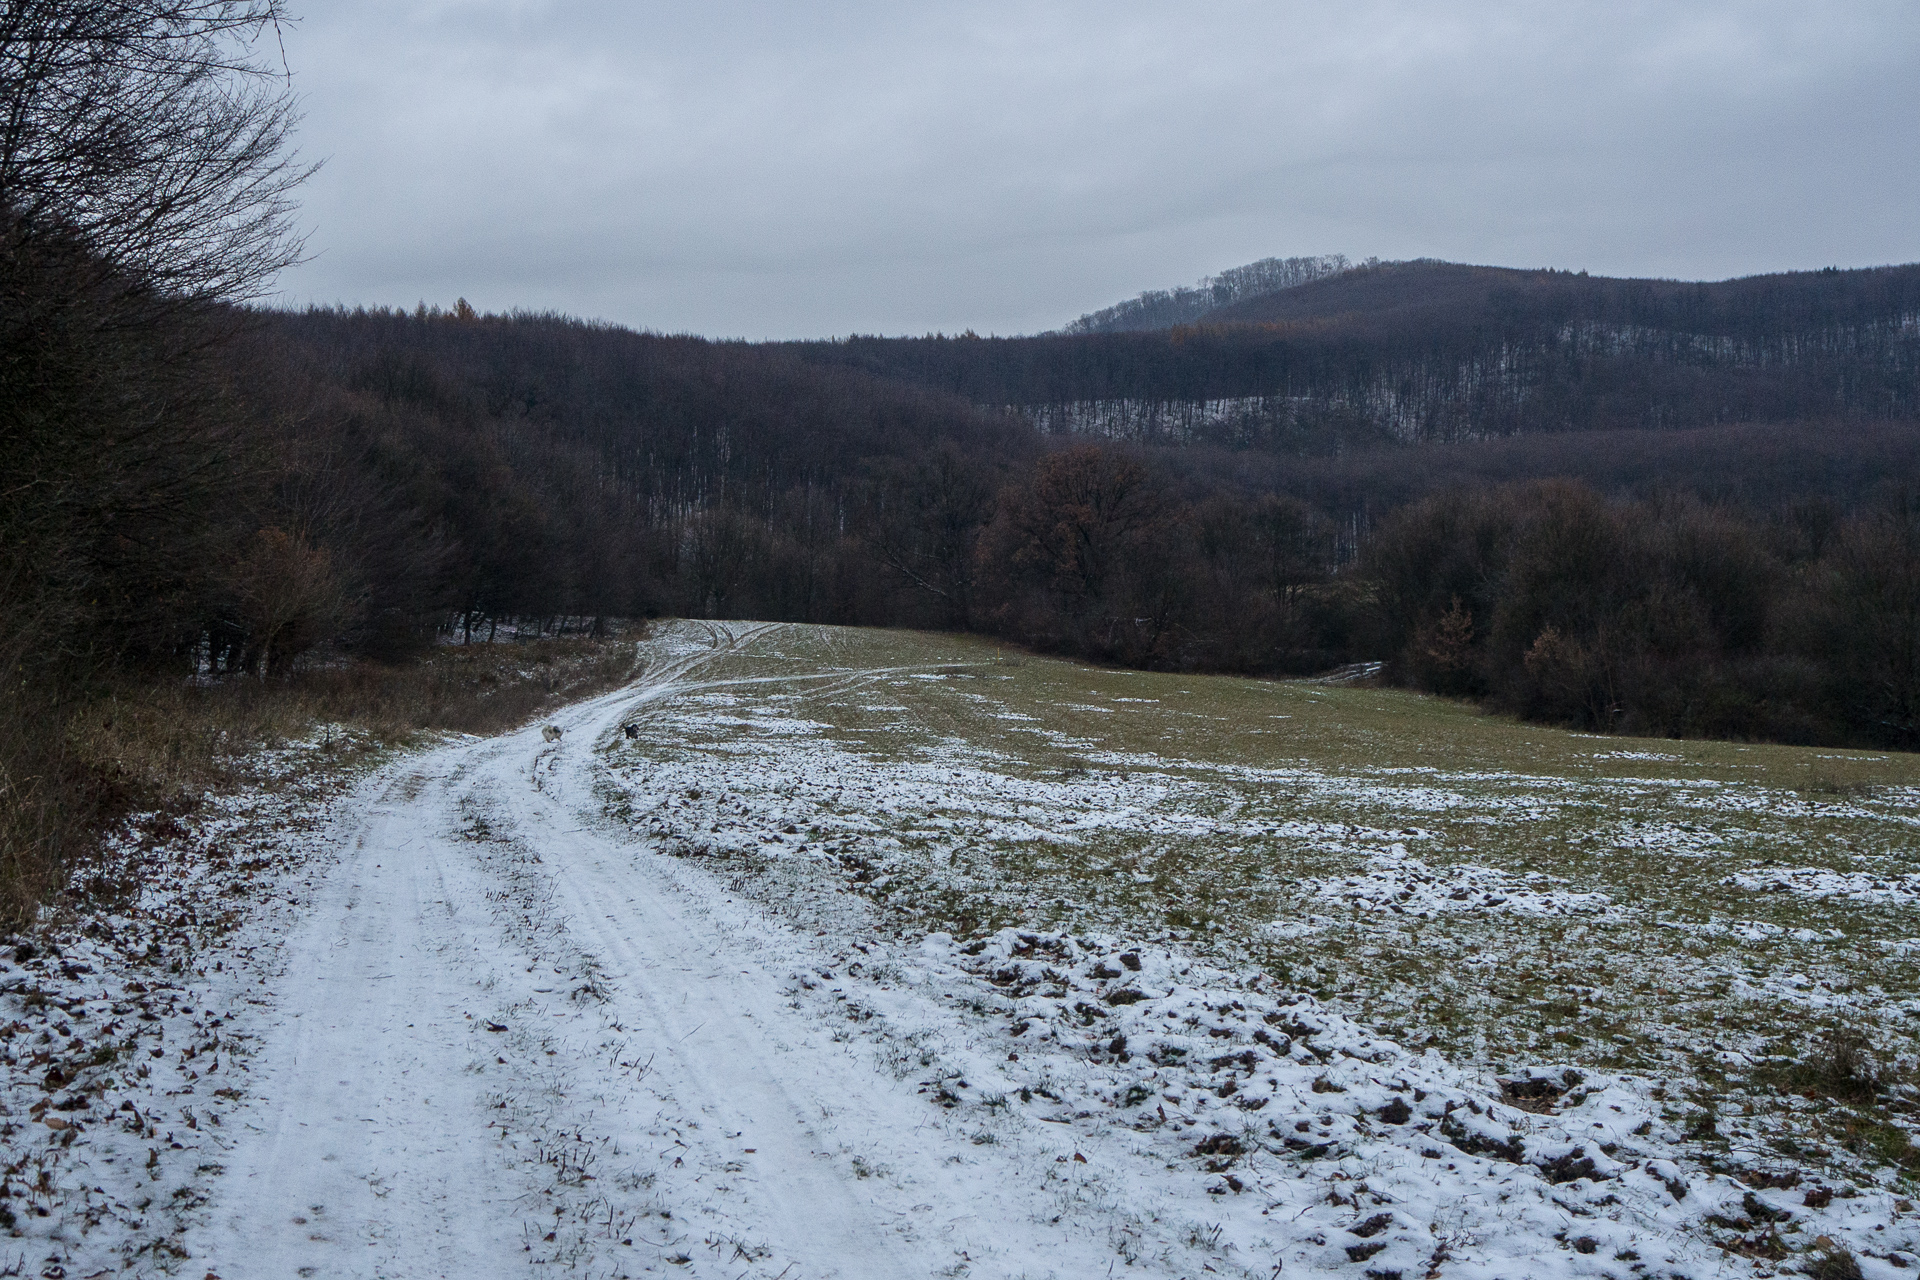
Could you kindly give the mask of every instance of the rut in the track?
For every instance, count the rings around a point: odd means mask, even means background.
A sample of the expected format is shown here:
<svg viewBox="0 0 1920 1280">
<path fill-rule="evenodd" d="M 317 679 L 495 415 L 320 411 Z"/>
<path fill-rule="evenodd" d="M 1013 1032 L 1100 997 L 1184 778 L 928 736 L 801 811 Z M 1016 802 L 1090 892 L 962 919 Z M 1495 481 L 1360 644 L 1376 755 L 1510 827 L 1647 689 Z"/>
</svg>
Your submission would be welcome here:
<svg viewBox="0 0 1920 1280">
<path fill-rule="evenodd" d="M 490 1263 L 520 1249 L 511 1223 L 521 1187 L 498 1167 L 483 1123 L 481 1081 L 467 1069 L 472 1059 L 469 1012 L 498 957 L 464 905 L 484 892 L 470 869 L 419 818 L 436 807 L 441 786 L 431 758 L 395 782 L 372 809 L 323 887 L 306 922 L 285 944 L 283 986 L 249 1086 L 261 1099 L 259 1131 L 236 1135 L 209 1233 L 195 1253 L 248 1267 L 241 1275 L 488 1275 Z"/>
</svg>

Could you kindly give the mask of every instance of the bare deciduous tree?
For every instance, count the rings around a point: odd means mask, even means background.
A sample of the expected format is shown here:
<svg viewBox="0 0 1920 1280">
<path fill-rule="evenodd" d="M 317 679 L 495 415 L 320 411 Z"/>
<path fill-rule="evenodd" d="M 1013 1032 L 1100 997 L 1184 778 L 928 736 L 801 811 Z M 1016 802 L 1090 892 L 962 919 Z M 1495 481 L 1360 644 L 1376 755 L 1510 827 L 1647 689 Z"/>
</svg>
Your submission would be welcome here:
<svg viewBox="0 0 1920 1280">
<path fill-rule="evenodd" d="M 872 501 L 872 521 L 868 542 L 874 557 L 904 584 L 939 600 L 945 626 L 962 631 L 972 623 L 976 541 L 993 510 L 994 492 L 988 469 L 947 440 L 913 463 L 890 467 L 878 479 Z"/>
<path fill-rule="evenodd" d="M 286 20 L 282 0 L 10 0 L 0 8 L 0 207 L 8 216 L 7 234 L 16 252 L 54 237 L 77 245 L 128 289 L 154 299 L 200 302 L 254 298 L 301 250 L 292 226 L 294 189 L 312 172 L 287 147 L 298 114 L 288 81 L 259 53 Z"/>
<path fill-rule="evenodd" d="M 273 656 L 299 652 L 339 627 L 349 609 L 327 550 L 277 527 L 259 530 L 226 575 L 240 617 L 257 649 L 257 671 L 263 680 L 270 674 Z"/>
</svg>

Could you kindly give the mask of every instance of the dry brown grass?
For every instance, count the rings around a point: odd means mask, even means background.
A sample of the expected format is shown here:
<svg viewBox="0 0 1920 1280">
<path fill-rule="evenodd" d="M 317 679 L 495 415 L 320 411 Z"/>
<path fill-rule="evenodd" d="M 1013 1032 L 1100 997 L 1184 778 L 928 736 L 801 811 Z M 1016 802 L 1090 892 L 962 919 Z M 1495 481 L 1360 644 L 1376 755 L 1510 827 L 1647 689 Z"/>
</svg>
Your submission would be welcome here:
<svg viewBox="0 0 1920 1280">
<path fill-rule="evenodd" d="M 57 889 L 58 869 L 67 864 L 84 848 L 84 831 L 96 828 L 103 817 L 116 808 L 102 787 L 93 785 L 61 740 L 58 712 L 42 704 L 25 704 L 24 700 L 0 709 L 0 929 L 16 928 L 30 918 L 33 907 Z"/>
<path fill-rule="evenodd" d="M 24 930 L 75 878 L 105 829 L 136 810 L 190 811 L 203 796 L 256 781 L 250 762 L 264 749 L 317 740 L 323 748 L 300 756 L 306 770 L 342 772 L 433 732 L 492 733 L 515 727 L 560 705 L 615 687 L 632 673 L 636 633 L 619 637 L 438 648 L 419 660 L 393 665 L 357 660 L 310 668 L 270 682 L 241 676 L 210 684 L 117 682 L 74 708 L 16 703 L 0 713 L 0 931 Z M 336 739 L 352 744 L 350 751 L 327 750 Z"/>
</svg>

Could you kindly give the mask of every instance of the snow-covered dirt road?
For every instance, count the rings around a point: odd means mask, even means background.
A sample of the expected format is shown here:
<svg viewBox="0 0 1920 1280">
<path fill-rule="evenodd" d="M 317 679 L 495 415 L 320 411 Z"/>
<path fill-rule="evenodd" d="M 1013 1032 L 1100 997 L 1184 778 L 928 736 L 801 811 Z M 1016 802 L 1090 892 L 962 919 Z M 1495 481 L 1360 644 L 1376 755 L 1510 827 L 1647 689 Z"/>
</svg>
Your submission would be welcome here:
<svg viewBox="0 0 1920 1280">
<path fill-rule="evenodd" d="M 1658 1080 L 1549 1064 L 1502 1079 L 1402 1047 L 1264 974 L 1209 966 L 1164 930 L 1127 937 L 1006 928 L 961 938 L 914 929 L 863 859 L 822 832 L 911 809 L 930 823 L 928 786 L 1010 787 L 976 751 L 970 774 L 827 740 L 791 708 L 919 676 L 901 669 L 819 661 L 839 641 L 818 629 L 675 623 L 649 641 L 638 681 L 557 716 L 558 744 L 534 728 L 405 757 L 370 777 L 230 941 L 201 953 L 162 1004 L 146 979 L 95 999 L 116 1013 L 154 1005 L 161 1042 L 120 1113 L 107 1089 L 64 1130 L 15 1274 L 282 1277 L 702 1276 L 770 1280 L 1335 1274 L 1361 1278 L 1750 1275 L 1856 1248 L 1865 1276 L 1900 1275 L 1912 1247 L 1907 1202 L 1874 1187 L 1742 1181 L 1689 1163 Z M 61 962 L 76 985 L 103 980 L 73 954 Z"/>
<path fill-rule="evenodd" d="M 820 970 L 820 950 L 697 872 L 650 853 L 597 813 L 591 748 L 648 706 L 689 687 L 702 663 L 699 656 L 662 664 L 635 686 L 562 715 L 563 742 L 547 746 L 537 730 L 435 751 L 388 773 L 280 958 L 277 1000 L 248 1084 L 259 1104 L 227 1153 L 205 1228 L 188 1236 L 188 1250 L 224 1276 L 518 1276 L 531 1261 L 570 1264 L 588 1273 L 894 1278 L 921 1275 L 1103 1275 L 1118 1261 L 1105 1221 L 1063 1226 L 1063 1215 L 1091 1193 L 1111 1201 L 1065 1132 L 988 1145 L 905 1072 L 797 995 L 796 976 Z M 715 649 L 736 638 L 715 628 Z"/>
</svg>

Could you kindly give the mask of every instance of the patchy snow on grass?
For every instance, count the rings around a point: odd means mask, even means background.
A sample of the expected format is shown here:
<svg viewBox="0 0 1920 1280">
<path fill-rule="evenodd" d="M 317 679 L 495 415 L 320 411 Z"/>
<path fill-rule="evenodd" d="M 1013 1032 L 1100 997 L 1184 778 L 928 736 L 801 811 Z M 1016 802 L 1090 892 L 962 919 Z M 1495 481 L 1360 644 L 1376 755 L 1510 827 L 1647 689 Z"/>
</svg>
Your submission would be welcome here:
<svg viewBox="0 0 1920 1280">
<path fill-rule="evenodd" d="M 1605 858 L 1719 857 L 1764 838 L 1718 817 L 1723 812 L 1773 815 L 1805 801 L 1700 779 L 1609 779 L 1592 782 L 1508 772 L 1376 767 L 1335 774 L 1307 767 L 1267 767 L 1111 749 L 1081 736 L 1044 729 L 1032 736 L 1069 751 L 1079 763 L 1050 771 L 962 734 L 923 735 L 909 751 L 869 745 L 863 730 L 770 740 L 708 737 L 697 728 L 698 707 L 665 704 L 629 760 L 621 743 L 607 757 L 631 822 L 668 852 L 726 875 L 729 884 L 804 922 L 826 895 L 849 889 L 910 930 L 932 900 L 957 903 L 941 918 L 988 906 L 1032 923 L 949 944 L 938 932 L 928 946 L 978 950 L 965 972 L 999 989 L 946 994 L 977 1013 L 1004 1018 L 1006 1051 L 953 1067 L 977 1089 L 984 1075 L 994 1096 L 1020 1099 L 1014 1115 L 1049 1107 L 1042 1123 L 1133 1129 L 1161 1161 L 1190 1169 L 1220 1166 L 1208 1186 L 1221 1205 L 1241 1204 L 1255 1183 L 1237 1162 L 1196 1150 L 1217 1123 L 1256 1170 L 1277 1159 L 1297 1178 L 1303 1149 L 1343 1150 L 1335 1139 L 1405 1137 L 1400 1145 L 1348 1147 L 1372 1164 L 1459 1173 L 1461 1152 L 1413 1100 L 1415 1128 L 1403 1134 L 1368 1117 L 1392 1102 L 1371 1094 L 1320 1123 L 1339 1075 L 1320 1066 L 1303 1082 L 1310 1110 L 1301 1108 L 1303 1081 L 1287 1074 L 1303 1061 L 1290 1046 L 1279 1060 L 1251 1025 L 1206 1027 L 1216 1053 L 1156 1039 L 1205 1008 L 1254 1008 L 1254 998 L 1306 1003 L 1404 1066 L 1392 1079 L 1367 1077 L 1378 1090 L 1400 1082 L 1437 1097 L 1454 1088 L 1451 1126 L 1478 1114 L 1519 1115 L 1514 1127 L 1482 1135 L 1495 1149 L 1522 1152 L 1514 1162 L 1472 1151 L 1482 1163 L 1529 1165 L 1536 1141 L 1549 1164 L 1594 1136 L 1615 1149 L 1593 1157 L 1612 1224 L 1554 1244 L 1574 1265 L 1611 1273 L 1661 1271 L 1647 1240 L 1656 1241 L 1678 1274 L 1691 1274 L 1733 1249 L 1768 1269 L 1821 1235 L 1883 1253 L 1898 1215 L 1883 1198 L 1892 1185 L 1829 1180 L 1774 1151 L 1777 1143 L 1819 1136 L 1815 1112 L 1784 1121 L 1765 1112 L 1714 1122 L 1700 1120 L 1691 1072 L 1637 1072 L 1569 1064 L 1587 1086 L 1572 1103 L 1554 1102 L 1560 1116 L 1604 1092 L 1607 1100 L 1578 1126 L 1555 1129 L 1499 1083 L 1525 1065 L 1491 1076 L 1483 1064 L 1409 1053 L 1324 1002 L 1218 969 L 1206 995 L 1179 998 L 1179 1018 L 1167 1007 L 1178 983 L 1151 988 L 1134 975 L 1156 964 L 1204 967 L 1192 931 L 1121 933 L 1130 890 L 1165 885 L 1167 875 L 1205 876 L 1201 863 L 1168 864 L 1174 850 L 1207 850 L 1257 866 L 1265 848 L 1351 870 L 1291 875 L 1275 887 L 1287 910 L 1254 927 L 1253 936 L 1308 947 L 1339 941 L 1338 964 L 1368 964 L 1368 938 L 1455 921 L 1499 927 L 1489 938 L 1510 945 L 1525 930 L 1603 929 L 1586 946 L 1669 928 L 1716 950 L 1679 969 L 1666 956 L 1650 956 L 1640 969 L 1648 980 L 1699 989 L 1655 1012 L 1688 1019 L 1711 1007 L 1742 1011 L 1742 1021 L 1715 1032 L 1728 1043 L 1701 1044 L 1697 1061 L 1718 1069 L 1753 1069 L 1770 1051 L 1759 1029 L 1738 1030 L 1748 1009 L 1794 1007 L 1816 1016 L 1856 1016 L 1885 998 L 1824 971 L 1803 986 L 1774 984 L 1731 947 L 1841 946 L 1836 928 L 1714 916 L 1668 919 L 1639 902 L 1540 870 L 1504 868 L 1459 858 L 1428 826 L 1428 818 L 1502 826 L 1564 821 L 1563 810 L 1592 808 L 1593 821 L 1565 838 Z M 877 975 L 884 999 L 868 987 L 867 1010 L 886 1008 L 929 962 L 923 954 L 902 961 L 868 937 L 850 968 L 831 966 L 844 999 Z M 1585 1231 L 1590 1206 L 1560 1191 L 1536 1192 L 1524 1171 L 1491 1174 L 1475 1167 L 1473 1187 L 1493 1178 L 1500 1205 L 1544 1193 L 1549 1212 Z M 1288 1268 L 1345 1266 L 1347 1239 L 1329 1232 L 1326 1217 L 1295 1207 L 1309 1227 L 1291 1240 Z M 1412 1258 L 1411 1234 L 1384 1272 L 1502 1274 L 1500 1262 L 1466 1260 L 1462 1249 Z M 1054 883 L 1022 882 L 1032 857 L 1078 880 L 1077 903 L 1053 902 Z M 1490 953 L 1465 957 L 1462 968 L 1486 972 L 1486 986 L 1512 985 L 1500 975 L 1535 961 Z M 1419 827 L 1307 817 L 1297 808 L 1414 818 Z M 1110 922 L 1090 933 L 1036 928 L 1061 910 Z M 1813 1194 L 1790 1218 L 1771 1218 L 1785 1181 Z M 1293 1109 L 1295 1147 L 1261 1120 L 1282 1103 Z M 1687 1059 L 1688 1040 L 1649 1030 L 1648 1045 Z M 1304 1207 L 1298 1183 L 1281 1180 L 1268 1186 L 1268 1197 Z M 1424 1205 L 1465 1192 L 1451 1183 L 1444 1192 L 1394 1191 Z M 1450 1239 L 1440 1213 L 1419 1225 L 1428 1242 Z M 1809 1223 L 1779 1247 L 1767 1241 L 1788 1221 Z M 1598 1011 L 1599 989 L 1587 988 L 1580 1007 Z M 1810 1204 L 1839 1215 L 1831 1223 L 1806 1212 Z M 1594 805 L 1595 795 L 1625 799 L 1627 806 Z M 1069 1043 L 1071 1072 L 1053 1057 Z M 980 1096 L 947 1084 L 950 1100 Z M 1655 807 L 1655 816 L 1627 816 L 1634 806 Z M 1677 1201 L 1668 1182 L 1695 1188 Z M 1063 1074 L 1080 1079 L 1073 1092 L 1061 1086 Z M 1378 931 L 1347 941 L 1362 923 Z M 1209 950 L 1235 949 L 1223 934 Z M 1344 1194 L 1332 1181 L 1319 1196 Z M 1268 1220 L 1264 1240 L 1281 1240 Z M 910 1031 L 918 1044 L 940 1039 Z M 1381 1208 L 1355 1218 L 1363 1227 Z"/>
<path fill-rule="evenodd" d="M 1377 1275 L 1712 1275 L 1723 1265 L 1729 1230 L 1760 1254 L 1777 1223 L 1867 1249 L 1914 1249 L 1912 1229 L 1885 1234 L 1900 1219 L 1893 1192 L 1813 1187 L 1771 1191 L 1691 1164 L 1661 1102 L 1667 1082 L 1546 1063 L 1491 1080 L 1383 1039 L 1313 999 L 1207 965 L 1168 945 L 1004 930 L 967 944 L 934 934 L 913 949 L 869 950 L 841 975 L 841 994 L 885 1021 L 862 1020 L 869 1036 L 941 1045 L 936 1020 L 907 997 L 913 994 L 968 1011 L 979 1024 L 960 1051 L 936 1053 L 920 1075 L 931 1102 L 954 1113 L 983 1114 L 984 1133 L 1021 1118 L 1096 1137 L 1131 1132 L 1133 1167 L 1110 1173 L 1159 1182 L 1168 1199 L 1209 1194 L 1217 1253 L 1253 1276 L 1269 1268 L 1335 1274 L 1358 1262 Z"/>
<path fill-rule="evenodd" d="M 1389 911 L 1418 918 L 1447 913 L 1501 911 L 1525 916 L 1624 919 L 1621 909 L 1604 893 L 1578 892 L 1559 887 L 1554 878 L 1540 872 L 1522 880 L 1496 869 L 1464 863 L 1435 868 L 1408 854 L 1404 845 L 1394 844 L 1371 860 L 1366 874 L 1322 881 L 1314 892 L 1319 899 L 1368 910 Z"/>
<path fill-rule="evenodd" d="M 1863 872 L 1842 872 L 1820 867 L 1771 867 L 1744 870 L 1728 878 L 1727 883 L 1753 892 L 1790 894 L 1811 899 L 1837 898 L 1859 903 L 1911 905 L 1920 901 L 1920 873 L 1879 875 Z"/>
</svg>

